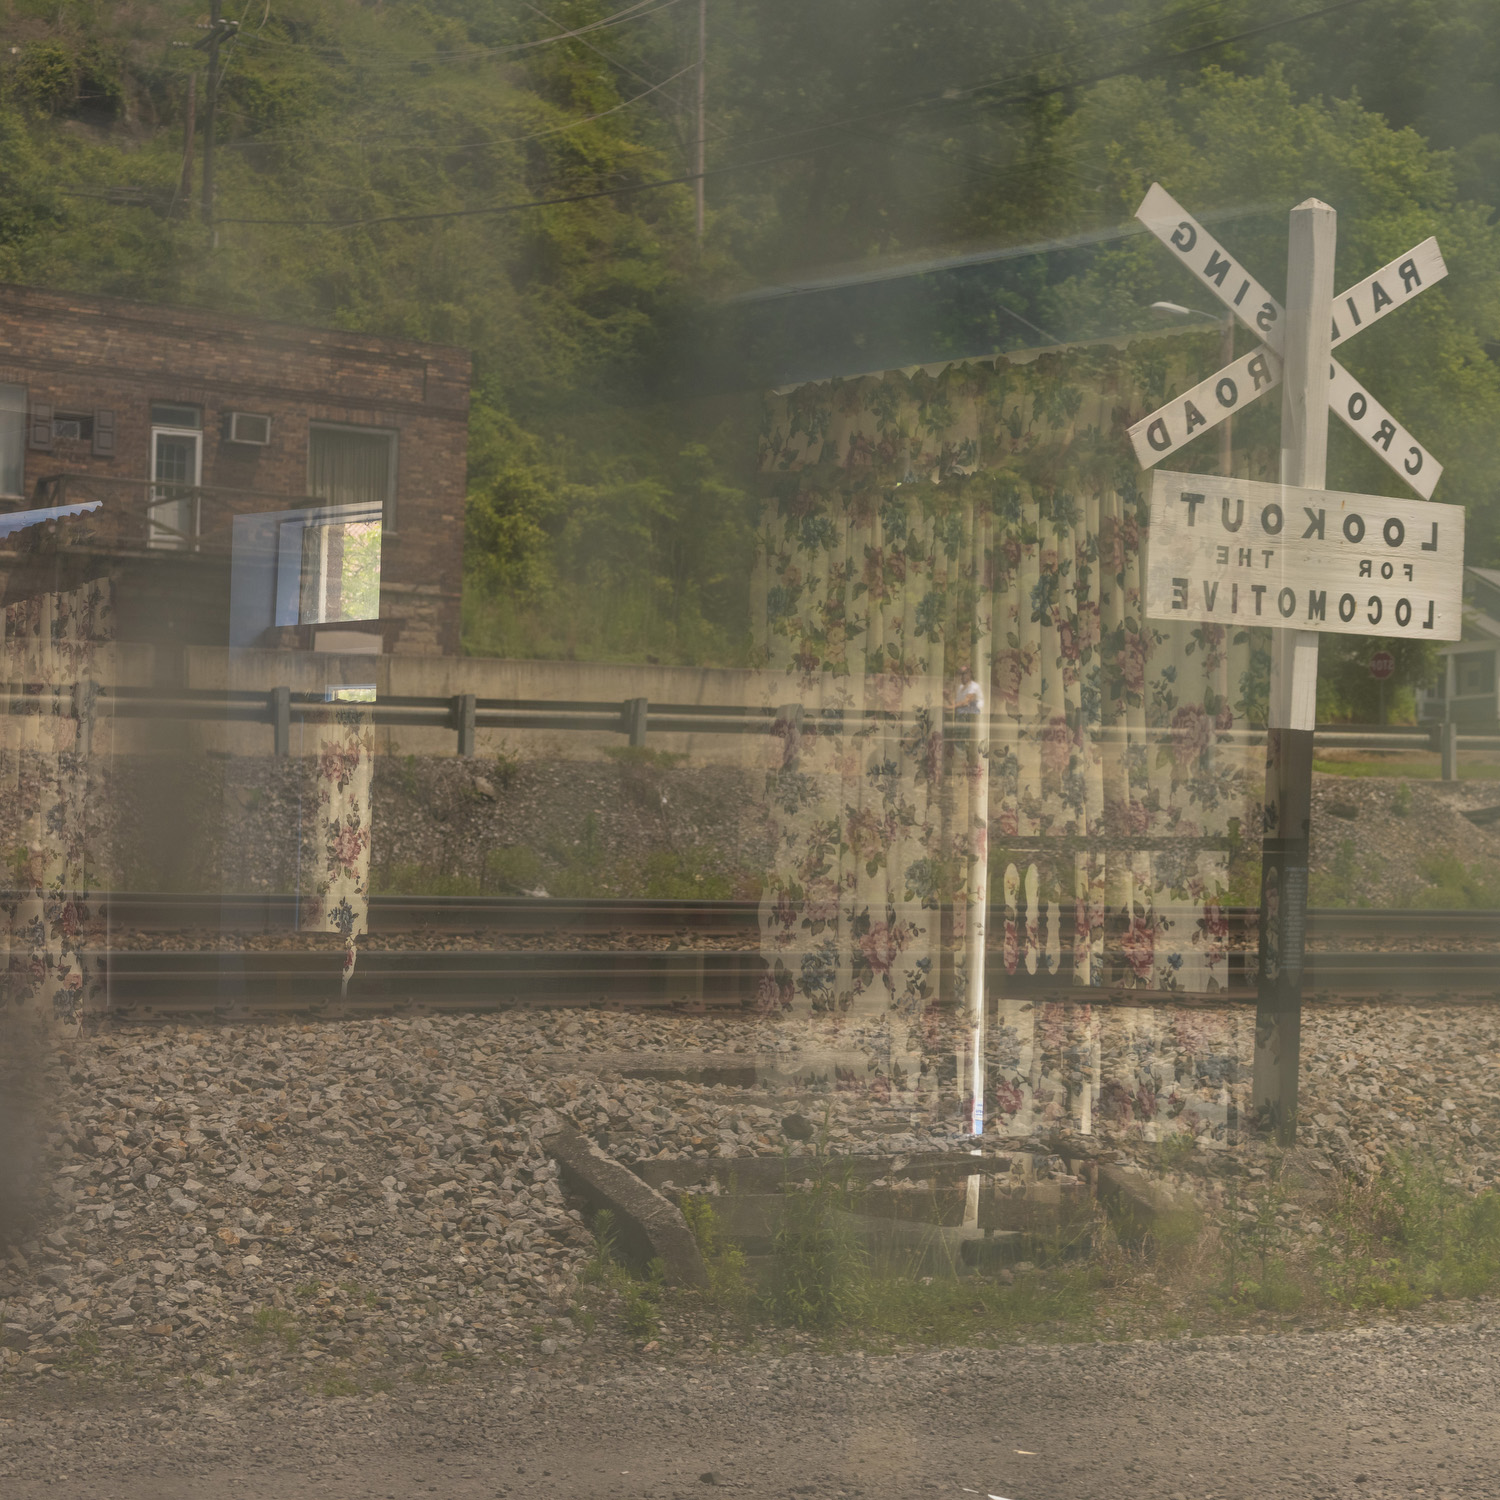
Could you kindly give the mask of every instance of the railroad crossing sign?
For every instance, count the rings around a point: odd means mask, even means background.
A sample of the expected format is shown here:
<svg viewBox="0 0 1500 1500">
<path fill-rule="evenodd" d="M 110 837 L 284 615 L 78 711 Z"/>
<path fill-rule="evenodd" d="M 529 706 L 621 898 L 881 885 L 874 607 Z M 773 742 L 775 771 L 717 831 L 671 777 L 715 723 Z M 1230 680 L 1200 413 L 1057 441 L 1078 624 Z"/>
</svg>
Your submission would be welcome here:
<svg viewBox="0 0 1500 1500">
<path fill-rule="evenodd" d="M 1128 431 L 1141 465 L 1147 469 L 1280 383 L 1287 314 L 1282 305 L 1158 184 L 1153 184 L 1135 215 L 1262 344 L 1136 424 Z M 1430 499 L 1443 467 L 1338 361 L 1331 361 L 1326 403 L 1357 435 L 1425 500 Z M 1332 299 L 1331 349 L 1414 298 L 1448 273 L 1434 237 L 1428 239 Z"/>
<path fill-rule="evenodd" d="M 1330 492 L 1326 487 L 1327 417 L 1330 408 L 1428 503 L 1442 466 L 1334 359 L 1331 350 L 1447 274 L 1436 244 L 1431 238 L 1335 298 L 1332 287 L 1337 214 L 1313 198 L 1290 210 L 1285 309 L 1162 189 L 1153 184 L 1137 216 L 1260 341 L 1260 346 L 1135 425 L 1129 434 L 1146 469 L 1266 391 L 1282 387 L 1280 484 L 1159 472 L 1153 486 L 1146 615 L 1281 626 L 1272 631 L 1262 852 L 1258 997 L 1251 1116 L 1286 1146 L 1296 1140 L 1319 630 L 1456 638 L 1462 558 L 1462 508 Z"/>
</svg>

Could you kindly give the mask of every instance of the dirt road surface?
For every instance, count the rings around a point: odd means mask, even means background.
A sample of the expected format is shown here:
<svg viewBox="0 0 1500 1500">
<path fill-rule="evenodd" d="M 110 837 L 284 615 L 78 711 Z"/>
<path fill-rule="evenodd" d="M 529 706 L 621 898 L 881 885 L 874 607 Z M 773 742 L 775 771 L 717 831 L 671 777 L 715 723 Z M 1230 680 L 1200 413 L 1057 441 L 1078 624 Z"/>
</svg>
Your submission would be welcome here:
<svg viewBox="0 0 1500 1500">
<path fill-rule="evenodd" d="M 1378 1500 L 1471 1500 L 1500 1494 L 1500 1316 L 1471 1306 L 1466 1322 L 1371 1327 L 1300 1335 L 911 1353 L 894 1357 L 763 1352 L 651 1364 L 649 1356 L 589 1365 L 538 1361 L 533 1369 L 465 1373 L 449 1384 L 361 1398 L 235 1398 L 186 1388 L 74 1401 L 59 1390 L 31 1393 L 0 1416 L 0 1490 L 11 1500 L 63 1495 L 88 1500 L 324 1500 L 508 1497 L 802 1497 L 1002 1496 L 1009 1500 L 1268 1500 L 1328 1496 Z"/>
</svg>

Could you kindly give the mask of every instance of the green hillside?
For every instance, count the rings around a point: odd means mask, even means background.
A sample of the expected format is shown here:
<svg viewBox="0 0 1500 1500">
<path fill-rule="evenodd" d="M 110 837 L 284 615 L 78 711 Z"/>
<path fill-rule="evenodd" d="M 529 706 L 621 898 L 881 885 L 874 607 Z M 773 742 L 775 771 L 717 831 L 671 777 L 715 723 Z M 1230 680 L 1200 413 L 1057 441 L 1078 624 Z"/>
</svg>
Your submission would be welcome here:
<svg viewBox="0 0 1500 1500">
<path fill-rule="evenodd" d="M 712 310 L 717 298 L 823 268 L 1033 241 L 1124 222 L 1154 176 L 1195 206 L 1260 203 L 1266 212 L 1236 224 L 1233 242 L 1277 289 L 1287 205 L 1313 193 L 1341 210 L 1340 281 L 1350 281 L 1434 231 L 1453 271 L 1448 283 L 1349 347 L 1349 361 L 1449 466 L 1437 497 L 1471 506 L 1470 557 L 1495 562 L 1500 319 L 1500 117 L 1494 93 L 1500 44 L 1484 1 L 1349 0 L 1341 5 L 1049 0 L 708 1 L 706 239 L 697 244 L 692 187 L 699 10 L 694 0 L 244 0 L 225 5 L 239 32 L 224 52 L 212 225 L 201 214 L 205 0 L 6 0 L 0 7 L 0 278 L 455 342 L 476 354 L 465 632 L 472 651 L 734 663 L 744 651 L 754 409 L 756 333 Z M 932 277 L 854 304 L 854 347 L 969 353 L 1036 338 L 1028 328 L 1076 338 L 1142 325 L 1154 298 L 1195 299 L 1153 244 L 1125 239 L 1092 251 L 1033 258 L 979 279 Z M 1398 489 L 1393 477 L 1336 429 L 1330 481 L 1345 488 Z M 830 316 L 815 297 L 766 308 L 778 338 L 807 338 Z M 185 109 L 196 72 L 197 144 L 184 163 Z"/>
</svg>

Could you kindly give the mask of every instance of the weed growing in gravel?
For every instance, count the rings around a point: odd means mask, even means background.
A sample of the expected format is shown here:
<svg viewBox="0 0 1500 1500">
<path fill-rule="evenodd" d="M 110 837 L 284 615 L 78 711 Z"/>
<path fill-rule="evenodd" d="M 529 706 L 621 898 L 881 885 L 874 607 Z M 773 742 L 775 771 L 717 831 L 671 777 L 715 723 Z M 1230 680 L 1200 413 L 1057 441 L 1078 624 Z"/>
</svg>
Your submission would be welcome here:
<svg viewBox="0 0 1500 1500">
<path fill-rule="evenodd" d="M 1222 1301 L 1229 1307 L 1248 1307 L 1284 1313 L 1295 1311 L 1303 1301 L 1305 1289 L 1289 1268 L 1286 1210 L 1293 1184 L 1279 1161 L 1273 1161 L 1269 1174 L 1248 1193 L 1242 1192 L 1238 1178 L 1232 1178 L 1220 1232 L 1223 1255 Z"/>
<path fill-rule="evenodd" d="M 1413 802 L 1411 787 L 1408 781 L 1403 780 L 1399 784 L 1392 798 L 1391 805 L 1391 811 L 1395 816 L 1405 818 L 1410 814 Z"/>
<path fill-rule="evenodd" d="M 683 753 L 663 751 L 641 746 L 607 747 L 603 753 L 608 758 L 625 767 L 632 768 L 670 769 L 686 760 L 687 756 Z"/>
<path fill-rule="evenodd" d="M 680 1204 L 685 1219 L 695 1239 L 709 1275 L 708 1296 L 710 1303 L 737 1312 L 743 1312 L 748 1308 L 749 1290 L 746 1278 L 746 1259 L 743 1252 L 726 1236 L 712 1201 L 707 1195 L 689 1193 L 682 1196 Z"/>
<path fill-rule="evenodd" d="M 665 1264 L 659 1259 L 652 1259 L 645 1280 L 630 1278 L 625 1288 L 622 1315 L 626 1330 L 638 1338 L 649 1339 L 659 1331 L 659 1305 L 666 1289 Z"/>
<path fill-rule="evenodd" d="M 643 869 L 644 895 L 652 899 L 705 900 L 728 900 L 733 893 L 731 882 L 724 875 L 713 872 L 708 865 L 709 856 L 702 850 L 693 849 L 685 852 L 658 850 L 647 855 Z"/>
<path fill-rule="evenodd" d="M 933 1276 L 876 1278 L 867 1283 L 859 1318 L 861 1334 L 878 1342 L 954 1345 L 1005 1341 L 1020 1332 L 1044 1327 L 1077 1326 L 1093 1318 L 1106 1277 L 1099 1267 L 1072 1267 L 1048 1274 L 1023 1272 L 1011 1284 L 980 1277 Z"/>
<path fill-rule="evenodd" d="M 1375 875 L 1382 861 L 1370 856 L 1362 867 L 1354 842 L 1349 838 L 1340 841 L 1329 872 L 1316 871 L 1312 873 L 1310 898 L 1313 905 L 1332 907 L 1349 907 L 1368 904 L 1368 899 L 1361 894 L 1361 886 Z"/>
<path fill-rule="evenodd" d="M 542 886 L 543 880 L 541 860 L 534 851 L 522 846 L 512 845 L 493 849 L 486 856 L 483 883 L 487 890 L 509 895 L 524 894 Z"/>
<path fill-rule="evenodd" d="M 1355 1309 L 1397 1309 L 1414 1307 L 1431 1298 L 1475 1297 L 1493 1291 L 1500 1282 L 1500 1195 L 1491 1189 L 1472 1198 L 1449 1180 L 1443 1164 L 1403 1157 L 1369 1182 L 1350 1177 L 1341 1178 L 1329 1219 L 1329 1236 L 1318 1258 L 1325 1290 L 1333 1301 Z"/>
<path fill-rule="evenodd" d="M 659 1306 L 666 1289 L 665 1264 L 658 1259 L 651 1261 L 645 1279 L 638 1278 L 616 1259 L 617 1231 L 613 1214 L 608 1210 L 601 1210 L 595 1217 L 593 1226 L 594 1248 L 579 1275 L 580 1283 L 615 1292 L 621 1299 L 621 1317 L 626 1330 L 638 1338 L 649 1339 L 658 1331 Z"/>
<path fill-rule="evenodd" d="M 1185 1163 L 1193 1157 L 1196 1149 L 1196 1140 L 1192 1133 L 1183 1130 L 1167 1133 L 1157 1142 L 1156 1155 L 1161 1169 L 1170 1172 L 1180 1171 Z"/>
<path fill-rule="evenodd" d="M 300 1340 L 300 1332 L 295 1315 L 285 1309 L 267 1306 L 259 1309 L 254 1313 L 250 1335 L 251 1342 L 258 1346 L 273 1338 L 280 1340 L 289 1352 L 295 1350 Z"/>
<path fill-rule="evenodd" d="M 620 1270 L 615 1259 L 615 1252 L 617 1236 L 613 1213 L 606 1208 L 596 1214 L 592 1225 L 593 1247 L 589 1257 L 580 1273 L 579 1281 L 600 1285 L 608 1283 Z"/>
<path fill-rule="evenodd" d="M 828 1328 L 853 1321 L 863 1310 L 866 1300 L 866 1256 L 848 1220 L 849 1194 L 845 1185 L 830 1178 L 824 1168 L 808 1188 L 787 1183 L 782 1221 L 772 1241 L 772 1266 L 764 1303 L 775 1321 L 801 1328 Z"/>
<path fill-rule="evenodd" d="M 513 785 L 525 759 L 522 753 L 506 740 L 502 740 L 494 755 L 494 774 L 497 785 L 501 790 L 509 790 Z"/>
<path fill-rule="evenodd" d="M 1450 854 L 1428 856 L 1419 862 L 1420 872 L 1432 885 L 1416 894 L 1413 905 L 1432 909 L 1500 909 L 1500 871 L 1480 864 L 1469 866 Z"/>
<path fill-rule="evenodd" d="M 472 877 L 455 873 L 446 873 L 421 864 L 409 863 L 392 863 L 373 867 L 371 877 L 372 894 L 391 895 L 469 897 L 481 894 L 479 882 Z"/>
</svg>

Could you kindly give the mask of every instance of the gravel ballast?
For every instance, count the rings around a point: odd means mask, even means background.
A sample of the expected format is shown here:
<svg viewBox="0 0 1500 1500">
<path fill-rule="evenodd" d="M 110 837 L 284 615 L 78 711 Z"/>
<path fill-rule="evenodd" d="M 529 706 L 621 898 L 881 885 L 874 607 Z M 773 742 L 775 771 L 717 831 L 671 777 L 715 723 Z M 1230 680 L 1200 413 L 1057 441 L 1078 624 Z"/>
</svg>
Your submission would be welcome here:
<svg viewBox="0 0 1500 1500">
<path fill-rule="evenodd" d="M 652 1180 L 680 1190 L 706 1179 L 709 1159 L 751 1157 L 810 1156 L 818 1142 L 787 1138 L 787 1118 L 814 1118 L 833 1156 L 962 1149 L 957 1097 L 936 1083 L 904 1094 L 879 1086 L 890 1065 L 890 1029 L 881 1021 L 723 1019 L 564 1012 L 514 1012 L 464 1017 L 254 1027 L 127 1029 L 72 1041 L 52 1065 L 43 1216 L 33 1236 L 0 1263 L 0 1383 L 157 1372 L 210 1388 L 298 1379 L 366 1382 L 379 1376 L 586 1346 L 568 1311 L 593 1241 L 578 1208 L 564 1198 L 545 1138 L 571 1125 L 624 1162 L 651 1162 Z M 1449 1159 L 1471 1192 L 1500 1178 L 1500 1017 L 1486 1007 L 1310 1009 L 1304 1028 L 1302 1157 L 1312 1171 L 1367 1173 L 1406 1149 Z M 1241 1093 L 1251 1072 L 1252 1017 L 1121 1010 L 1095 1013 L 1106 1074 L 1158 1089 L 1204 1049 L 1238 1067 Z M 1162 1124 L 1101 1117 L 1086 1137 L 1048 1105 L 1030 1135 L 985 1137 L 1056 1168 L 1105 1152 L 1161 1170 Z M 683 1055 L 780 1060 L 754 1088 L 642 1074 L 640 1062 Z M 1180 1169 L 1174 1182 L 1214 1206 L 1218 1177 L 1201 1163 L 1253 1162 L 1264 1147 L 1199 1123 L 1198 1173 Z M 1073 1033 L 1051 1006 L 1037 1033 L 1063 1054 Z M 832 1077 L 801 1068 L 798 1058 L 835 1060 Z M 1012 1043 L 999 1027 L 991 1035 L 998 1053 Z M 930 1038 L 936 1061 L 954 1039 Z"/>
</svg>

